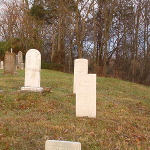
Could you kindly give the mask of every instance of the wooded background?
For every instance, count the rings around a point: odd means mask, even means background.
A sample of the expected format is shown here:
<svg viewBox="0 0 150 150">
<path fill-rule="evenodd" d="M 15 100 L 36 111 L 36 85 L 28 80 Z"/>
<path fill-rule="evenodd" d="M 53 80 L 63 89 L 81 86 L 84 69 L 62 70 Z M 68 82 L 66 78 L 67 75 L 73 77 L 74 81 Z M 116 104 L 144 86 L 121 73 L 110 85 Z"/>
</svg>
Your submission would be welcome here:
<svg viewBox="0 0 150 150">
<path fill-rule="evenodd" d="M 53 69 L 66 72 L 73 73 L 74 59 L 81 58 L 85 58 L 89 60 L 89 72 L 95 73 L 99 76 L 114 77 L 142 84 L 150 85 L 150 25 L 149 21 L 150 17 L 150 5 L 149 0 L 31 0 L 15 0 L 11 2 L 7 2 L 7 0 L 1 0 L 3 5 L 0 14 L 0 34 L 1 38 L 0 47 L 0 59 L 3 60 L 5 52 L 10 50 L 11 47 L 16 54 L 21 50 L 26 55 L 26 51 L 32 48 L 38 49 L 42 55 L 42 68 Z"/>
</svg>

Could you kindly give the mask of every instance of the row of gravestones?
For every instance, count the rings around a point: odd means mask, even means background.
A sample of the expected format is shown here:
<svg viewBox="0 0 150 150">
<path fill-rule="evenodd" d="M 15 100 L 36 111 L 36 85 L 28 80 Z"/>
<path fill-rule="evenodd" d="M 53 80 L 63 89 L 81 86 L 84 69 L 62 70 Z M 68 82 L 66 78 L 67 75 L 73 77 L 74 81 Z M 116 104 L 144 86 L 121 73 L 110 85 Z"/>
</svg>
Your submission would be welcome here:
<svg viewBox="0 0 150 150">
<path fill-rule="evenodd" d="M 88 60 L 86 59 L 76 59 L 74 63 L 74 84 L 73 91 L 76 95 L 76 116 L 81 117 L 85 116 L 92 117 L 96 117 L 96 74 L 88 74 Z M 29 90 L 38 92 L 42 91 L 43 87 L 40 87 L 40 77 L 41 61 L 41 57 L 40 52 L 34 49 L 32 49 L 27 52 L 26 56 L 25 67 L 25 86 L 20 89 L 23 90 Z M 45 150 L 81 150 L 81 143 L 79 142 L 62 141 L 52 140 L 47 140 L 45 144 Z"/>
<path fill-rule="evenodd" d="M 76 116 L 81 117 L 86 116 L 95 118 L 96 116 L 96 74 L 88 74 L 88 60 L 86 59 L 76 59 L 74 63 L 74 82 L 73 91 L 76 95 Z M 41 61 L 41 55 L 39 51 L 35 49 L 31 49 L 26 53 L 25 68 L 25 78 L 24 87 L 21 87 L 21 90 L 24 91 L 43 92 L 43 88 L 40 85 L 40 81 Z M 16 56 L 14 53 L 7 53 L 6 52 L 5 57 L 4 74 L 10 73 L 11 74 L 15 74 L 16 68 L 16 64 L 15 60 Z M 22 64 L 23 61 L 22 56 L 22 52 L 18 52 L 18 63 Z"/>
<path fill-rule="evenodd" d="M 16 70 L 18 69 L 22 69 L 23 71 L 24 66 L 23 59 L 23 55 L 21 51 L 19 51 L 17 56 L 15 53 L 10 52 L 6 52 L 5 55 L 4 60 L 4 64 L 2 60 L 0 63 L 0 69 L 4 69 L 4 73 L 5 75 L 8 74 L 14 75 L 16 74 Z"/>
<path fill-rule="evenodd" d="M 81 117 L 85 116 L 92 117 L 96 118 L 96 74 L 88 74 L 88 60 L 86 59 L 76 59 L 74 65 L 74 86 L 73 91 L 76 95 L 76 116 Z M 25 66 L 25 83 L 24 87 L 21 87 L 21 91 L 22 90 L 37 92 L 42 92 L 44 88 L 40 87 L 40 81 L 41 61 L 41 55 L 39 51 L 34 49 L 32 49 L 28 51 L 26 55 Z"/>
<path fill-rule="evenodd" d="M 96 116 L 96 74 L 88 74 L 88 60 L 86 59 L 76 59 L 74 63 L 74 82 L 73 91 L 76 95 L 76 116 L 79 117 L 88 116 L 86 117 L 91 117 L 95 118 Z M 31 49 L 26 53 L 25 66 L 25 78 L 24 87 L 21 87 L 21 90 L 24 91 L 43 92 L 43 88 L 40 85 L 40 81 L 41 61 L 41 55 L 39 51 L 35 49 Z M 65 150 L 81 150 L 81 144 L 77 142 L 72 142 L 47 140 L 45 146 L 46 150 L 60 150 L 58 149 Z M 13 55 L 13 54 L 14 53 L 10 54 Z M 6 58 L 9 59 L 11 58 Z"/>
</svg>

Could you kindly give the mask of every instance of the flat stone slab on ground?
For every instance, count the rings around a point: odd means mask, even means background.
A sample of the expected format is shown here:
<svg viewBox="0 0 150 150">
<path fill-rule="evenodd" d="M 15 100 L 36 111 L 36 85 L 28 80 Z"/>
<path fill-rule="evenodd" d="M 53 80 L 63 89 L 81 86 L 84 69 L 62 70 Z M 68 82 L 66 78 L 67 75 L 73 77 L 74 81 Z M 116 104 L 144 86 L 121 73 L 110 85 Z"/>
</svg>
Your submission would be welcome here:
<svg viewBox="0 0 150 150">
<path fill-rule="evenodd" d="M 21 87 L 21 90 L 26 91 L 38 92 L 42 92 L 43 90 L 43 88 L 41 87 L 36 87 L 38 88 L 34 87 Z"/>
<path fill-rule="evenodd" d="M 45 150 L 81 150 L 81 143 L 79 142 L 63 141 L 51 140 L 47 140 L 45 144 Z"/>
<path fill-rule="evenodd" d="M 52 91 L 50 87 L 45 87 L 43 88 L 41 87 L 33 90 L 33 87 L 21 87 L 21 90 L 18 90 L 18 92 L 22 92 L 26 93 L 31 92 L 39 92 L 46 93 L 44 92 L 51 93 L 52 93 Z M 32 88 L 32 89 L 31 90 L 31 88 Z"/>
</svg>

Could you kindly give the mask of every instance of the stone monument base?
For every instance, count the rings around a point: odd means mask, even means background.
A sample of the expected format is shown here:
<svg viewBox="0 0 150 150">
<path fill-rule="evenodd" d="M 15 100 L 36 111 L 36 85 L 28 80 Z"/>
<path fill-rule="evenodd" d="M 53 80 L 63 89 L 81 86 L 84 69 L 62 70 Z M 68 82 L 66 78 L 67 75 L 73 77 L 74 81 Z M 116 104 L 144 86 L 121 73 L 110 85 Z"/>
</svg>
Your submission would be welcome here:
<svg viewBox="0 0 150 150">
<path fill-rule="evenodd" d="M 25 91 L 36 92 L 42 92 L 43 90 L 43 88 L 41 87 L 21 87 L 21 90 Z"/>
</svg>

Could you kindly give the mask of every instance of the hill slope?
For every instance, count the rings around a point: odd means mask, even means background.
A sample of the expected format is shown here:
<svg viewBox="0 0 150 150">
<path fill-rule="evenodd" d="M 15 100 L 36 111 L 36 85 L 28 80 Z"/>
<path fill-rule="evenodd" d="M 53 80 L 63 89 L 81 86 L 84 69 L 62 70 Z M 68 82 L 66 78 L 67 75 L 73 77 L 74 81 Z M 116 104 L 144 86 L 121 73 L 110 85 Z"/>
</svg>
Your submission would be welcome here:
<svg viewBox="0 0 150 150">
<path fill-rule="evenodd" d="M 53 92 L 33 93 L 26 93 L 17 91 L 24 85 L 24 71 L 18 71 L 18 76 L 2 76 L 2 70 L 0 70 L 0 90 L 4 90 L 0 95 L 0 141 L 1 139 L 0 149 L 5 150 L 44 150 L 44 145 L 46 140 L 60 140 L 81 142 L 82 150 L 98 150 L 117 149 L 115 150 L 133 149 L 146 150 L 150 148 L 149 144 L 150 136 L 150 87 L 145 86 L 116 79 L 110 78 L 97 78 L 97 119 L 84 117 L 82 118 L 75 117 L 75 96 L 72 92 L 73 88 L 73 75 L 55 71 L 47 70 L 42 70 L 41 75 L 41 87 L 50 87 Z"/>
</svg>

